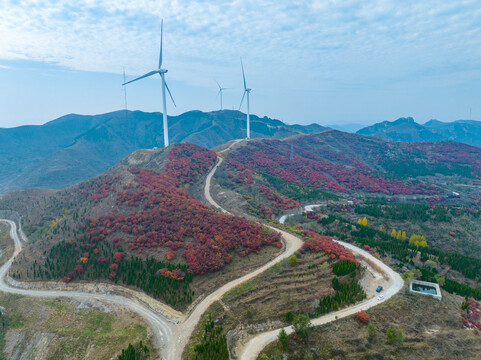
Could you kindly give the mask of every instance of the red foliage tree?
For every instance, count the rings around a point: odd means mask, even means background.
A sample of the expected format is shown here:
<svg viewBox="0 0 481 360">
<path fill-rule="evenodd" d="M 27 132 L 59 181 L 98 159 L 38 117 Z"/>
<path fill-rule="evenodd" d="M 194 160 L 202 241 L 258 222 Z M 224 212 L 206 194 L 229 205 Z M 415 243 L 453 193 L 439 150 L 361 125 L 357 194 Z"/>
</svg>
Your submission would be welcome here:
<svg viewBox="0 0 481 360">
<path fill-rule="evenodd" d="M 166 260 L 170 261 L 174 259 L 176 255 L 176 252 L 174 251 L 171 251 L 167 252 L 165 257 L 166 259 Z"/>
<path fill-rule="evenodd" d="M 364 311 L 360 311 L 356 313 L 356 320 L 364 324 L 368 324 L 370 319 L 370 316 Z"/>
</svg>

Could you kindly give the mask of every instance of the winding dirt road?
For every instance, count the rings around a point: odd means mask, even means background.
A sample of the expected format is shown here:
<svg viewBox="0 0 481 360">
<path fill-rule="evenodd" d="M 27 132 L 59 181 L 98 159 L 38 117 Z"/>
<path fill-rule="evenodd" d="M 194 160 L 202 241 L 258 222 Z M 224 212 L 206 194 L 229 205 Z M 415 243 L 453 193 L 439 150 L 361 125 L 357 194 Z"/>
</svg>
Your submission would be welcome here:
<svg viewBox="0 0 481 360">
<path fill-rule="evenodd" d="M 14 255 L 0 268 L 0 291 L 2 292 L 34 297 L 51 298 L 63 297 L 74 298 L 80 300 L 87 300 L 94 299 L 115 304 L 133 311 L 146 320 L 153 330 L 155 344 L 162 344 L 171 339 L 175 326 L 170 320 L 157 314 L 148 308 L 129 299 L 119 296 L 103 294 L 95 294 L 83 292 L 54 290 L 34 290 L 12 287 L 5 282 L 5 278 L 15 258 L 22 250 L 22 243 L 18 235 L 16 223 L 10 220 L 0 219 L 0 221 L 5 222 L 10 226 L 10 236 L 13 240 L 15 245 Z"/>
<path fill-rule="evenodd" d="M 184 349 L 187 344 L 194 329 L 202 316 L 212 303 L 221 299 L 224 294 L 239 285 L 253 278 L 293 254 L 302 246 L 303 242 L 297 237 L 291 234 L 273 227 L 267 226 L 273 230 L 282 234 L 284 245 L 283 251 L 279 256 L 252 272 L 240 278 L 234 280 L 224 285 L 207 296 L 182 320 L 178 323 L 166 316 L 157 313 L 148 307 L 133 300 L 121 296 L 77 291 L 47 290 L 35 290 L 12 287 L 4 281 L 15 257 L 22 251 L 22 242 L 19 237 L 25 239 L 20 231 L 20 237 L 15 223 L 10 220 L 0 219 L 10 225 L 10 237 L 14 240 L 15 250 L 13 255 L 0 269 L 0 291 L 3 292 L 35 297 L 45 297 L 49 298 L 66 297 L 82 300 L 94 299 L 111 303 L 127 308 L 135 312 L 145 319 L 151 327 L 154 335 L 154 341 L 159 347 L 162 360 L 179 360 Z M 403 284 L 401 277 L 380 261 L 364 251 L 351 244 L 340 242 L 346 248 L 376 264 L 391 281 L 384 294 L 386 299 L 393 295 L 401 289 Z M 241 352 L 241 359 L 255 359 L 261 350 L 268 344 L 276 339 L 279 329 L 258 335 L 249 341 Z M 353 314 L 361 309 L 366 309 L 380 303 L 375 297 L 343 310 L 323 316 L 312 321 L 315 326 L 335 320 L 336 315 L 339 318 Z M 219 209 L 226 214 L 231 214 L 214 201 L 210 193 L 211 181 L 214 174 L 223 160 L 220 156 L 217 163 L 211 170 L 207 176 L 204 190 L 204 194 L 208 202 L 215 208 Z M 243 140 L 236 140 L 225 151 L 229 149 L 235 144 Z M 292 328 L 288 327 L 285 332 L 293 332 Z"/>
<path fill-rule="evenodd" d="M 311 321 L 313 326 L 319 326 L 336 320 L 345 317 L 352 315 L 359 311 L 368 309 L 385 301 L 402 289 L 404 282 L 400 275 L 371 254 L 351 244 L 340 241 L 336 241 L 351 251 L 357 256 L 361 257 L 375 264 L 384 274 L 384 276 L 388 283 L 384 288 L 383 294 L 385 298 L 381 301 L 378 300 L 376 295 L 368 299 L 344 309 L 324 315 Z M 282 328 L 259 334 L 250 340 L 239 352 L 239 359 L 244 360 L 255 360 L 263 349 L 272 342 L 277 340 L 277 336 Z M 292 326 L 284 328 L 287 334 L 291 334 L 294 331 Z"/>
</svg>

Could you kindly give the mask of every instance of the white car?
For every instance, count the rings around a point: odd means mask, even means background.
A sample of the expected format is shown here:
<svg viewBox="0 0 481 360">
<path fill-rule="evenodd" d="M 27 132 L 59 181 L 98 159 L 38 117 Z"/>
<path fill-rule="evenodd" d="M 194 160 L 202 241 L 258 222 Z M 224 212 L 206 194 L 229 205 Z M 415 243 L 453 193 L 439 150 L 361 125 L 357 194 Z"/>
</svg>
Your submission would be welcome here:
<svg viewBox="0 0 481 360">
<path fill-rule="evenodd" d="M 380 301 L 384 299 L 384 295 L 380 295 L 377 297 L 378 298 L 376 299 Z"/>
</svg>

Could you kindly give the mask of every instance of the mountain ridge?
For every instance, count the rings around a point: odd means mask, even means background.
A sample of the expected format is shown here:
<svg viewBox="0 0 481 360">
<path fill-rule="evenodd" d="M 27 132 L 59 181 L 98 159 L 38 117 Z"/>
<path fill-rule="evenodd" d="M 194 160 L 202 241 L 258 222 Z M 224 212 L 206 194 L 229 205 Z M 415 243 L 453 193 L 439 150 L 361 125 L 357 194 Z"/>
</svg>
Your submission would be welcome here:
<svg viewBox="0 0 481 360">
<path fill-rule="evenodd" d="M 415 142 L 436 141 L 454 141 L 474 146 L 481 147 L 481 121 L 471 120 L 459 120 L 452 122 L 443 122 L 433 119 L 422 125 L 414 121 L 412 117 L 406 118 L 400 118 L 394 121 L 384 121 L 361 129 L 356 132 L 357 134 L 375 136 L 388 140 L 395 141 Z"/>
<path fill-rule="evenodd" d="M 0 152 L 0 194 L 19 188 L 29 187 L 62 188 L 80 182 L 103 172 L 134 151 L 140 148 L 148 148 L 161 147 L 163 141 L 162 114 L 158 112 L 150 113 L 139 111 L 129 111 L 122 110 L 98 115 L 87 115 L 69 114 L 40 125 L 30 125 L 13 128 L 0 129 L 0 140 L 4 146 Z M 194 110 L 175 116 L 169 116 L 169 129 L 172 142 L 189 142 L 209 148 L 215 147 L 233 139 L 245 137 L 246 115 L 238 111 L 227 110 L 207 112 Z M 301 133 L 311 133 L 327 129 L 317 124 L 305 125 L 288 125 L 279 120 L 251 115 L 251 137 L 281 138 Z"/>
</svg>

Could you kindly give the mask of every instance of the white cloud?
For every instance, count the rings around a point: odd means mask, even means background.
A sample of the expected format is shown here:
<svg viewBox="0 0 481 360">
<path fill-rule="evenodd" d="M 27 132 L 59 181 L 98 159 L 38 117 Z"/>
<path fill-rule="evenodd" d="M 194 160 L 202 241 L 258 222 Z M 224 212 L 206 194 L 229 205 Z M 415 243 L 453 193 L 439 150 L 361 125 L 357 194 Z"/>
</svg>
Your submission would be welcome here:
<svg viewBox="0 0 481 360">
<path fill-rule="evenodd" d="M 479 69 L 481 64 L 481 8 L 477 0 L 460 0 L 455 2 L 375 0 L 371 1 L 335 0 L 294 1 L 262 0 L 205 1 L 95 0 L 60 1 L 37 0 L 4 0 L 0 5 L 0 60 L 28 59 L 54 63 L 71 69 L 120 73 L 123 66 L 131 74 L 140 74 L 153 69 L 156 64 L 159 36 L 159 17 L 165 18 L 164 60 L 171 78 L 193 84 L 200 84 L 215 76 L 230 79 L 237 78 L 239 56 L 244 56 L 248 78 L 255 79 L 267 74 L 272 78 L 283 76 L 295 84 L 297 78 L 308 76 L 307 82 L 313 87 L 319 80 L 356 86 L 361 83 L 405 79 L 410 76 L 437 76 L 436 68 L 444 76 L 460 68 Z"/>
</svg>

